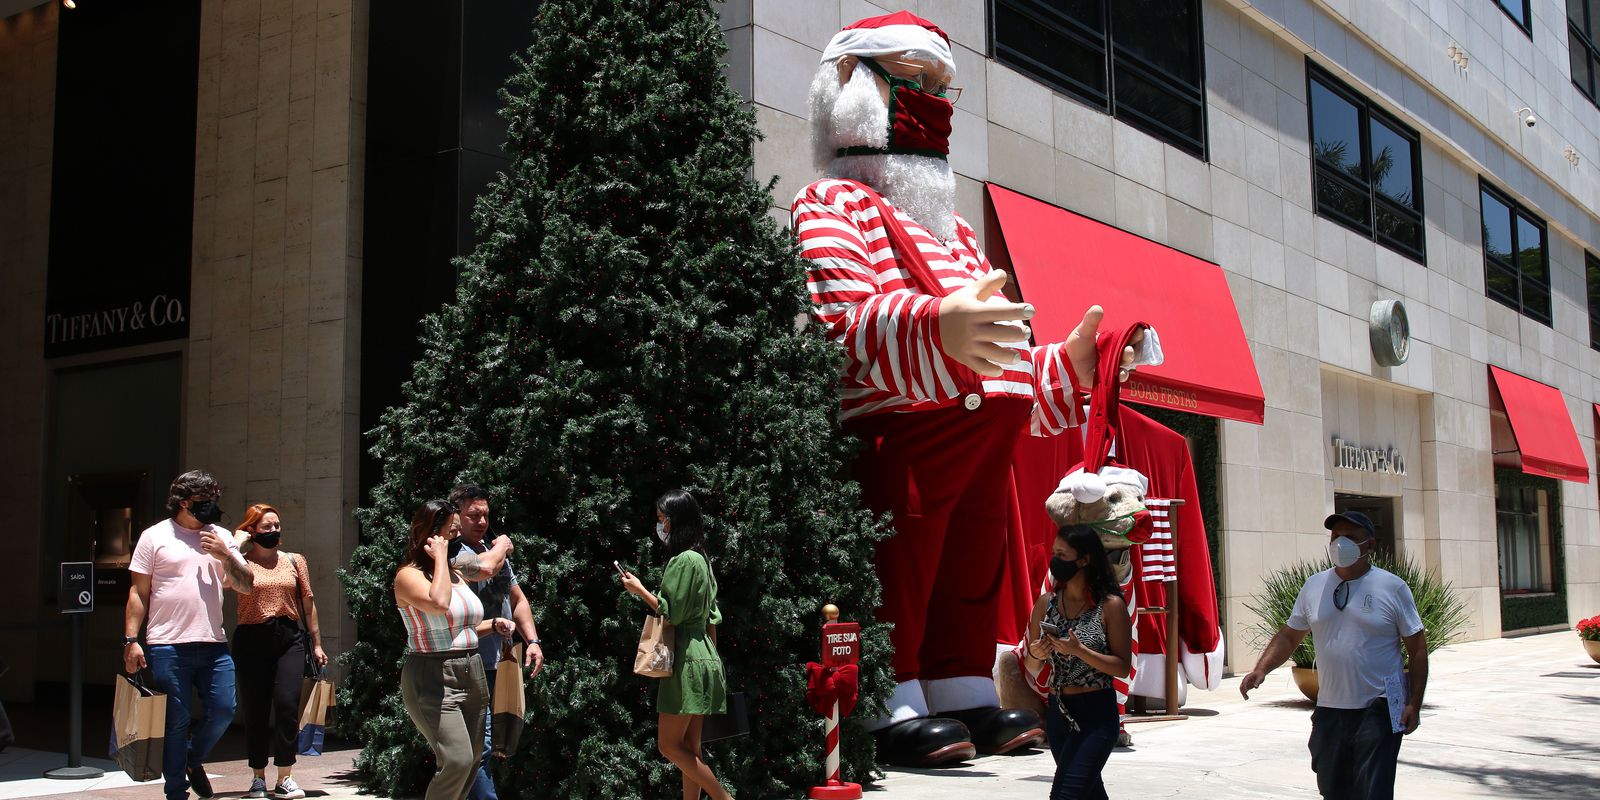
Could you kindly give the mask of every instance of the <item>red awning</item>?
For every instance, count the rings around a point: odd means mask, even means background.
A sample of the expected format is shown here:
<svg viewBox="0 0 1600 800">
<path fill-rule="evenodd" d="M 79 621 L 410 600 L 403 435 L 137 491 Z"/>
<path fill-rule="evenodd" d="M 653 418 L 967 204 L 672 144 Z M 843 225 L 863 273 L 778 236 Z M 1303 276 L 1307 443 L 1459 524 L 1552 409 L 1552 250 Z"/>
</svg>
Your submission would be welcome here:
<svg viewBox="0 0 1600 800">
<path fill-rule="evenodd" d="M 1140 368 L 1121 393 L 1124 400 L 1258 424 L 1264 421 L 1264 395 L 1229 287 L 1218 265 L 990 183 L 988 195 L 1001 237 L 991 237 L 988 248 L 990 259 L 1013 274 L 1023 296 L 1039 310 L 1032 324 L 1037 342 L 1064 341 L 1089 305 L 1100 304 L 1107 310 L 1102 330 L 1114 330 L 1142 318 L 1159 332 L 1166 359 L 1162 366 Z"/>
<path fill-rule="evenodd" d="M 1588 483 L 1588 466 L 1561 391 L 1556 388 L 1491 365 L 1493 409 L 1506 412 L 1521 458 L 1522 470 L 1526 473 L 1582 483 Z"/>
</svg>

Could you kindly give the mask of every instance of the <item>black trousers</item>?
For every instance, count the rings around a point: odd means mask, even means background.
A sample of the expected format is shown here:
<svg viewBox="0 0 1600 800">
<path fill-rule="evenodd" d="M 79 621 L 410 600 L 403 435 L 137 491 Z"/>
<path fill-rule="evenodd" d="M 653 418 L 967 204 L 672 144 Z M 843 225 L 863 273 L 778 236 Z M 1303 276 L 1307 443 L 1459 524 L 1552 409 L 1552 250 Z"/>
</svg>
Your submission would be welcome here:
<svg viewBox="0 0 1600 800">
<path fill-rule="evenodd" d="M 1056 766 L 1049 800 L 1107 800 L 1101 773 L 1117 742 L 1120 721 L 1114 689 L 1106 689 L 1074 695 L 1052 695 L 1046 698 L 1046 721 L 1048 740 Z"/>
<path fill-rule="evenodd" d="M 270 751 L 278 768 L 292 766 L 296 761 L 300 693 L 305 671 L 306 650 L 298 623 L 286 617 L 275 617 L 263 623 L 237 626 L 233 643 L 233 655 L 237 678 L 239 704 L 246 720 L 248 764 L 253 769 L 265 769 Z"/>
<path fill-rule="evenodd" d="M 1363 709 L 1340 709 L 1317 707 L 1312 716 L 1312 731 L 1308 744 L 1319 790 L 1324 800 L 1392 800 L 1398 754 L 1403 738 L 1403 733 L 1392 732 L 1387 700 L 1380 697 Z"/>
</svg>

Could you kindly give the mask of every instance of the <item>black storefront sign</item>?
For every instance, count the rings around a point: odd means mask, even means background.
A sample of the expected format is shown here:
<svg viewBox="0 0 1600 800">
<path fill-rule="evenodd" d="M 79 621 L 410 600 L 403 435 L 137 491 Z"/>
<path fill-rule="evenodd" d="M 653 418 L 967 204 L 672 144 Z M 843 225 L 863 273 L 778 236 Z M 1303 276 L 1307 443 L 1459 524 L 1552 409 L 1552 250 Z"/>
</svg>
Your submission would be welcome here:
<svg viewBox="0 0 1600 800">
<path fill-rule="evenodd" d="M 78 313 L 53 312 L 47 314 L 45 346 L 50 355 L 62 354 L 50 351 L 52 347 L 61 350 L 98 349 L 187 336 L 188 321 L 184 299 L 157 293 L 145 302 L 137 300 L 121 306 Z"/>
<path fill-rule="evenodd" d="M 128 0 L 114 3 L 82 3 L 59 14 L 48 272 L 43 338 L 44 356 L 54 357 L 188 337 L 193 223 L 200 0 Z"/>
</svg>

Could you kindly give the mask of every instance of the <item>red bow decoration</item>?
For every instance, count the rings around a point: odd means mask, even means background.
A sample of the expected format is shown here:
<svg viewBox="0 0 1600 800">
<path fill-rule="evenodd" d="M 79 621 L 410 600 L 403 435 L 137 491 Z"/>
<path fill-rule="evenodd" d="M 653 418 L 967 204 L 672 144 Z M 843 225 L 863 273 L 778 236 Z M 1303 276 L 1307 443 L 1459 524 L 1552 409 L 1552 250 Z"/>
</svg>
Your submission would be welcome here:
<svg viewBox="0 0 1600 800">
<path fill-rule="evenodd" d="M 858 667 L 854 664 L 828 668 L 816 662 L 809 662 L 806 666 L 808 683 L 807 688 L 807 702 L 822 717 L 831 716 L 834 702 L 838 701 L 841 719 L 849 715 L 856 705 L 858 694 Z"/>
</svg>

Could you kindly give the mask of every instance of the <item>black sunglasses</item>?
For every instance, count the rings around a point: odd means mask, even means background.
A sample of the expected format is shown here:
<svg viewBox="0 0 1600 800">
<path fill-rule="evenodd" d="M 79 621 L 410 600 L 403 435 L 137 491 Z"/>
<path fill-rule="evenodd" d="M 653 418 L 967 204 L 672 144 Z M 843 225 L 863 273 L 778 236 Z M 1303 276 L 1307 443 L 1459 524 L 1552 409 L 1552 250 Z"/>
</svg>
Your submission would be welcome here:
<svg viewBox="0 0 1600 800">
<path fill-rule="evenodd" d="M 1346 580 L 1342 580 L 1336 587 L 1333 597 L 1336 610 L 1343 611 L 1348 604 L 1350 591 L 1349 592 L 1350 581 Z"/>
</svg>

